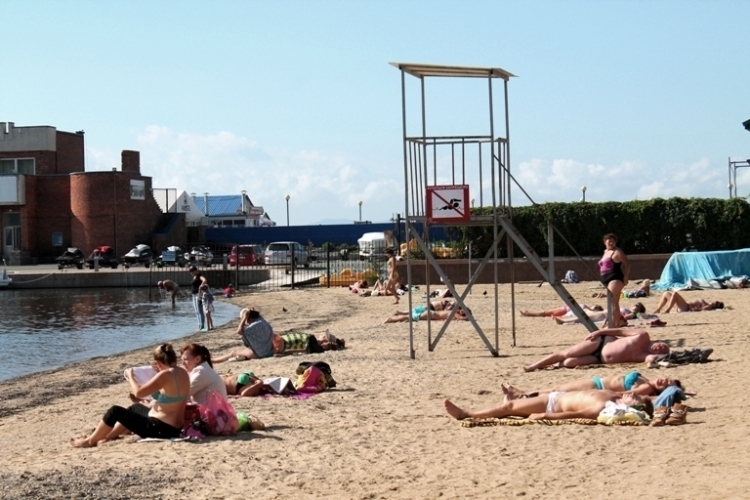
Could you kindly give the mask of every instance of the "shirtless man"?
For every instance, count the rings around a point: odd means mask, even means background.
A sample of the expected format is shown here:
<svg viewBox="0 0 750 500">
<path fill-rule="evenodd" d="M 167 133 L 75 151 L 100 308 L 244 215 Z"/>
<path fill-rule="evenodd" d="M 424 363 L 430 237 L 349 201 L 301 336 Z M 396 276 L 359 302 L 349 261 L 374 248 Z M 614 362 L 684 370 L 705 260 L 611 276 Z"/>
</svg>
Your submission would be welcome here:
<svg viewBox="0 0 750 500">
<path fill-rule="evenodd" d="M 179 285 L 171 280 L 158 281 L 156 286 L 160 289 L 164 290 L 168 293 L 171 293 L 171 298 L 172 308 L 175 308 L 176 305 L 175 300 L 177 295 L 179 291 Z"/>
<path fill-rule="evenodd" d="M 624 394 L 606 390 L 589 390 L 587 391 L 561 392 L 554 392 L 529 398 L 508 401 L 496 407 L 477 411 L 467 411 L 463 410 L 448 400 L 444 401 L 445 408 L 449 415 L 458 420 L 469 418 L 501 418 L 510 416 L 527 417 L 533 420 L 547 419 L 552 420 L 579 418 L 596 419 L 609 402 L 620 403 L 630 406 L 642 405 L 644 412 L 653 415 L 653 405 L 647 397 L 629 393 Z"/>
<path fill-rule="evenodd" d="M 669 347 L 663 342 L 652 342 L 646 330 L 636 329 L 611 328 L 598 330 L 589 334 L 583 342 L 558 352 L 554 353 L 531 365 L 525 366 L 524 370 L 528 372 L 556 364 L 569 368 L 585 365 L 598 364 L 633 363 L 655 361 L 658 356 L 669 353 Z"/>
</svg>

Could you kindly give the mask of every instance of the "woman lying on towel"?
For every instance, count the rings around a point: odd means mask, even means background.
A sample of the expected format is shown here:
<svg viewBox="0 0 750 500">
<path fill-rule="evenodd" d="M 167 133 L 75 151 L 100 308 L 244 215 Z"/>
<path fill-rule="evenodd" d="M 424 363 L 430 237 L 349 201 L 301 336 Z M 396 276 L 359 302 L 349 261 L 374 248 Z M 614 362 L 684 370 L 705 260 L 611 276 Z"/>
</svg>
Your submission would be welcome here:
<svg viewBox="0 0 750 500">
<path fill-rule="evenodd" d="M 654 312 L 657 315 L 666 304 L 667 307 L 664 313 L 669 313 L 674 306 L 678 312 L 695 312 L 720 309 L 724 309 L 724 303 L 719 301 L 712 302 L 708 302 L 703 299 L 699 299 L 688 303 L 678 292 L 672 292 L 668 291 L 663 293 L 658 306 Z"/>
<path fill-rule="evenodd" d="M 276 355 L 282 355 L 300 353 L 305 353 L 309 354 L 316 353 L 322 353 L 329 350 L 336 350 L 345 348 L 345 341 L 336 337 L 327 330 L 325 333 L 317 337 L 313 334 L 309 334 L 291 331 L 281 334 L 274 334 L 273 342 Z"/>
<path fill-rule="evenodd" d="M 413 308 L 411 312 L 407 311 L 398 311 L 391 317 L 386 320 L 385 323 L 404 322 L 408 321 L 411 316 L 411 321 L 428 320 L 445 320 L 450 316 L 451 312 L 456 306 L 455 302 L 444 299 L 440 301 L 434 301 L 429 304 L 429 307 L 424 305 L 419 305 Z M 466 313 L 459 307 L 457 307 L 453 320 L 468 320 Z"/>
<path fill-rule="evenodd" d="M 117 423 L 143 438 L 154 438 L 169 439 L 179 437 L 183 423 L 186 403 L 190 393 L 190 379 L 188 373 L 184 368 L 176 366 L 177 356 L 171 344 L 165 343 L 154 350 L 154 367 L 158 372 L 151 380 L 141 385 L 132 374 L 132 369 L 125 371 L 131 388 L 130 399 L 135 403 L 128 408 L 113 406 L 108 410 L 93 433 L 85 438 L 71 439 L 71 444 L 75 447 L 93 447 L 103 440 L 118 437 L 123 432 L 111 435 Z M 140 403 L 141 399 L 150 395 L 154 402 L 150 408 Z"/>
<path fill-rule="evenodd" d="M 579 418 L 596 419 L 609 402 L 622 404 L 646 412 L 649 416 L 653 416 L 653 405 L 647 397 L 631 393 L 620 393 L 608 390 L 587 390 L 589 391 L 553 392 L 532 397 L 507 401 L 496 407 L 475 411 L 465 411 L 448 400 L 444 402 L 447 413 L 454 418 L 460 420 L 468 418 L 500 418 L 512 416 L 525 417 L 534 420 L 546 419 L 551 420 L 557 420 Z"/>
<path fill-rule="evenodd" d="M 571 310 L 567 305 L 555 308 L 538 311 L 521 310 L 520 312 L 522 316 L 531 317 L 550 317 L 557 318 L 567 316 L 571 314 Z M 580 307 L 586 312 L 598 312 L 603 311 L 603 307 L 598 305 L 590 307 L 585 304 L 580 304 Z"/>
<path fill-rule="evenodd" d="M 639 302 L 633 306 L 633 310 L 623 307 L 620 308 L 621 315 L 626 320 L 632 320 L 637 319 L 638 315 L 646 312 L 645 306 Z M 603 322 L 606 327 L 607 313 L 608 312 L 600 309 L 599 310 L 585 311 L 588 317 L 594 322 Z M 554 317 L 555 322 L 560 325 L 573 324 L 579 324 L 580 320 L 572 313 L 569 313 L 561 317 Z"/>
<path fill-rule="evenodd" d="M 256 377 L 252 371 L 234 375 L 229 375 L 224 377 L 227 394 L 232 397 L 254 397 L 261 394 L 264 386 L 262 379 Z"/>
<path fill-rule="evenodd" d="M 501 384 L 501 388 L 505 396 L 504 401 L 532 397 L 553 392 L 564 392 L 588 390 L 608 390 L 623 393 L 628 392 L 644 396 L 657 396 L 669 387 L 675 386 L 682 389 L 682 385 L 679 380 L 667 378 L 661 378 L 651 381 L 636 371 L 632 371 L 626 374 L 603 377 L 594 376 L 590 378 L 582 379 L 558 385 L 549 389 L 529 392 L 524 391 L 509 384 Z"/>
</svg>

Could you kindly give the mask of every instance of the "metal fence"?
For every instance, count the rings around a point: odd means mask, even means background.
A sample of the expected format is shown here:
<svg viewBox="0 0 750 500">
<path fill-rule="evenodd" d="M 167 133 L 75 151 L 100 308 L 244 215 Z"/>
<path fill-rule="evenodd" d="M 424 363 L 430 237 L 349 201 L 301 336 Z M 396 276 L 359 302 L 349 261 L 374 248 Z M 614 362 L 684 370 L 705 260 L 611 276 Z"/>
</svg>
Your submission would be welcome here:
<svg viewBox="0 0 750 500">
<path fill-rule="evenodd" d="M 257 259 L 238 258 L 231 251 L 236 245 L 229 243 L 199 245 L 210 253 L 210 258 L 205 258 L 206 253 L 197 253 L 194 259 L 184 258 L 193 248 L 183 244 L 175 259 L 172 254 L 157 252 L 149 263 L 150 281 L 154 283 L 168 278 L 184 287 L 189 285 L 192 279 L 187 269 L 194 264 L 208 280 L 213 289 L 224 288 L 230 284 L 239 291 L 258 291 L 310 287 L 332 287 L 349 285 L 361 279 L 366 279 L 371 283 L 386 276 L 387 262 L 384 245 L 376 243 L 361 253 L 359 247 L 346 245 L 317 247 L 293 247 L 288 255 L 274 258 L 272 262 L 266 262 L 265 252 Z M 133 265 L 134 271 L 136 266 L 145 266 L 145 262 Z"/>
</svg>

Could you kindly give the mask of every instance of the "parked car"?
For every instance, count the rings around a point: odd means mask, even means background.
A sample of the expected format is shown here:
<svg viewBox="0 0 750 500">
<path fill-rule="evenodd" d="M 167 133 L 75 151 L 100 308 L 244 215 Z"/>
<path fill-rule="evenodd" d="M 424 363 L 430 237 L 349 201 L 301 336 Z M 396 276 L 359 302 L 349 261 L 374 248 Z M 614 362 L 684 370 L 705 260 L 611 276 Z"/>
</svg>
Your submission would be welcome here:
<svg viewBox="0 0 750 500">
<path fill-rule="evenodd" d="M 144 244 L 139 244 L 122 257 L 123 264 L 127 267 L 141 263 L 147 268 L 151 265 L 153 258 L 153 253 L 150 247 Z"/>
<path fill-rule="evenodd" d="M 261 265 L 265 263 L 265 252 L 261 245 L 240 245 L 232 247 L 229 258 L 229 264 L 233 266 L 242 266 Z M 239 251 L 239 257 L 238 254 L 238 249 Z"/>
<path fill-rule="evenodd" d="M 66 267 L 75 267 L 82 270 L 85 259 L 83 252 L 79 249 L 75 247 L 69 247 L 63 254 L 55 259 L 59 269 L 62 269 Z"/>
<path fill-rule="evenodd" d="M 265 263 L 271 265 L 291 265 L 293 262 L 295 266 L 302 265 L 307 268 L 309 265 L 309 255 L 307 250 L 297 242 L 274 242 L 269 244 L 265 252 Z"/>
<path fill-rule="evenodd" d="M 179 246 L 169 246 L 160 256 L 156 261 L 156 266 L 159 267 L 176 265 L 183 268 L 186 265 L 187 261 L 182 250 Z"/>
<path fill-rule="evenodd" d="M 94 269 L 98 260 L 98 267 L 110 267 L 113 269 L 117 269 L 119 262 L 114 249 L 110 246 L 104 245 L 95 248 L 86 261 L 86 263 L 89 269 Z"/>
<path fill-rule="evenodd" d="M 209 248 L 200 244 L 199 246 L 194 246 L 191 251 L 184 254 L 184 257 L 187 263 L 194 265 L 205 265 L 206 267 L 210 267 L 212 263 L 213 259 L 213 255 Z"/>
</svg>

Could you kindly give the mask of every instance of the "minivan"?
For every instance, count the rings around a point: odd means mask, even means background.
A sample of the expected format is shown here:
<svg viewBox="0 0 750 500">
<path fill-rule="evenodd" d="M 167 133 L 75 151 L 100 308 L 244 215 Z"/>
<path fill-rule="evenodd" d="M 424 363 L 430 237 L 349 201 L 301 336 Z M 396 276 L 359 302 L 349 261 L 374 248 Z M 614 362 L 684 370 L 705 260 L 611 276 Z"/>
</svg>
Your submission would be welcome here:
<svg viewBox="0 0 750 500">
<path fill-rule="evenodd" d="M 264 249 L 259 245 L 254 245 L 251 244 L 247 245 L 232 246 L 229 258 L 229 264 L 232 266 L 243 266 L 262 265 L 265 261 Z M 239 259 L 238 256 L 238 249 L 239 251 Z"/>
<path fill-rule="evenodd" d="M 297 242 L 274 242 L 269 244 L 265 252 L 265 263 L 271 265 L 289 265 L 293 263 L 296 265 L 302 265 L 307 268 L 309 265 L 309 255 L 306 249 Z"/>
</svg>

